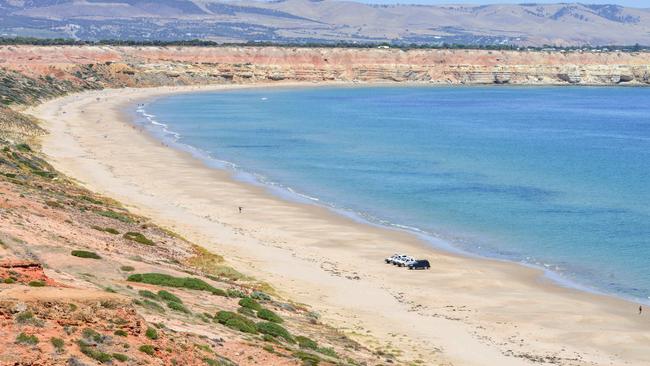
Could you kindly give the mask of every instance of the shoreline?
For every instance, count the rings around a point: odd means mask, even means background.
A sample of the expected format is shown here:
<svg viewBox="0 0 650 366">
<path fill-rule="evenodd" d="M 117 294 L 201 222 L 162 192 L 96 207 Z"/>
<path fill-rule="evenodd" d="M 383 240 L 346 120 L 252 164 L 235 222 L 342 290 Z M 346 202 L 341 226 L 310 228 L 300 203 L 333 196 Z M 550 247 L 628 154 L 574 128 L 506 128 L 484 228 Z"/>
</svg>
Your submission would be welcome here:
<svg viewBox="0 0 650 366">
<path fill-rule="evenodd" d="M 52 134 L 43 141 L 43 149 L 59 170 L 84 182 L 86 186 L 130 205 L 136 210 L 190 238 L 209 242 L 207 247 L 233 260 L 262 281 L 268 275 L 281 292 L 291 298 L 317 306 L 324 316 L 348 332 L 371 331 L 372 337 L 398 346 L 406 352 L 426 350 L 427 357 L 455 364 L 525 364 L 526 355 L 552 354 L 567 364 L 578 354 L 598 364 L 626 360 L 633 364 L 649 362 L 650 356 L 644 353 L 644 343 L 650 342 L 650 326 L 636 314 L 634 304 L 625 300 L 564 288 L 542 276 L 543 271 L 515 263 L 483 258 L 470 258 L 434 249 L 413 235 L 359 223 L 323 207 L 286 201 L 272 195 L 267 189 L 236 181 L 227 171 L 218 172 L 186 153 L 169 148 L 153 137 L 139 131 L 119 110 L 126 105 L 165 94 L 264 86 L 255 85 L 113 90 L 83 93 L 47 102 L 31 111 L 47 122 L 45 126 Z M 382 258 L 400 248 L 429 256 L 435 264 L 430 273 L 417 272 L 418 277 L 383 264 Z M 246 201 L 244 218 L 234 214 L 224 199 L 210 200 L 206 195 L 210 190 Z M 371 295 L 373 312 L 360 308 L 367 302 L 344 297 L 359 291 Z M 311 83 L 277 84 L 277 86 L 317 86 Z M 577 332 L 576 326 L 581 329 L 580 336 L 567 340 L 565 335 Z M 527 342 L 511 342 L 515 333 Z M 100 116 L 96 123 L 87 120 L 87 115 Z M 184 187 L 178 187 L 165 181 L 174 179 Z M 546 318 L 533 320 L 535 314 L 545 314 Z M 317 294 L 325 286 L 331 293 Z M 390 317 L 381 316 L 381 311 L 390 311 Z M 634 335 L 635 341 L 620 342 Z M 118 153 L 111 148 L 116 145 L 122 147 Z M 477 351 L 468 354 L 469 344 Z M 296 228 L 296 223 L 304 224 L 305 228 Z M 576 322 L 567 329 L 567 322 Z"/>
</svg>

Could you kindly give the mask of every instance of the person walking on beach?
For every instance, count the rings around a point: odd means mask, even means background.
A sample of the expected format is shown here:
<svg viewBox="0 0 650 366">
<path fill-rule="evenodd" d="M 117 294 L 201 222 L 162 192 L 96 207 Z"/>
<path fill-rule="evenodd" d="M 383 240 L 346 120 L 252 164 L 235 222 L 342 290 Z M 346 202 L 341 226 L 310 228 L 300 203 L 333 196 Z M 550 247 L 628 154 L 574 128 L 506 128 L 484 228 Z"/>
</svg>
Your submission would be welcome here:
<svg viewBox="0 0 650 366">
<path fill-rule="evenodd" d="M 642 306 L 639 306 L 639 315 L 641 315 L 643 310 Z"/>
<path fill-rule="evenodd" d="M 242 208 L 240 205 L 238 208 L 240 215 L 242 212 Z"/>
</svg>

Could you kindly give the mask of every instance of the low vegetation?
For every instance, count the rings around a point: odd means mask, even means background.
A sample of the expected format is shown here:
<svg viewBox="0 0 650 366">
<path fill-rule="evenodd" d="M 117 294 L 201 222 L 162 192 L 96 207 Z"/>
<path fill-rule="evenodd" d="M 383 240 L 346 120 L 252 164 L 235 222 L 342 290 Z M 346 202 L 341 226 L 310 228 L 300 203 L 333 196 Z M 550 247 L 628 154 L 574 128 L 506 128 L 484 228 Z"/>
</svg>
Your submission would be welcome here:
<svg viewBox="0 0 650 366">
<path fill-rule="evenodd" d="M 191 277 L 184 277 L 184 278 L 158 273 L 146 273 L 142 274 L 136 274 L 130 275 L 126 281 L 144 283 L 155 285 L 171 287 L 184 288 L 202 291 L 206 291 L 219 296 L 227 296 L 226 292 L 216 288 L 200 279 Z"/>
<path fill-rule="evenodd" d="M 212 253 L 206 249 L 194 244 L 192 247 L 195 255 L 184 261 L 185 264 L 202 272 L 203 272 L 209 276 L 214 276 L 224 278 L 235 281 L 244 281 L 251 280 L 251 277 L 246 276 L 232 268 L 223 264 L 224 260 L 222 256 Z"/>
<path fill-rule="evenodd" d="M 184 303 L 183 302 L 180 298 L 173 294 L 165 290 L 160 290 L 157 295 L 160 299 L 167 301 L 175 302 L 180 304 Z"/>
<path fill-rule="evenodd" d="M 320 357 L 311 353 L 306 352 L 302 351 L 297 351 L 299 352 L 294 353 L 294 357 L 295 357 L 301 360 L 303 366 L 317 366 L 320 362 L 321 361 Z"/>
<path fill-rule="evenodd" d="M 28 285 L 32 287 L 42 287 L 46 286 L 46 283 L 44 281 L 40 280 L 29 281 Z"/>
<path fill-rule="evenodd" d="M 16 341 L 16 343 L 26 345 L 35 345 L 39 343 L 39 339 L 34 335 L 28 335 L 25 333 L 21 333 L 17 336 Z"/>
<path fill-rule="evenodd" d="M 159 339 L 158 338 L 158 333 L 156 329 L 152 327 L 148 327 L 145 333 L 145 336 L 150 339 L 153 340 Z"/>
<path fill-rule="evenodd" d="M 50 340 L 52 345 L 54 346 L 57 351 L 59 351 L 63 350 L 65 344 L 63 339 L 55 337 L 52 337 Z"/>
<path fill-rule="evenodd" d="M 154 355 L 155 351 L 154 347 L 150 345 L 142 345 L 137 349 L 140 351 L 151 356 Z"/>
<path fill-rule="evenodd" d="M 318 346 L 317 342 L 307 337 L 301 336 L 296 336 L 295 339 L 299 346 L 299 347 L 313 350 L 317 350 Z"/>
<path fill-rule="evenodd" d="M 162 313 L 165 312 L 165 309 L 159 304 L 153 301 L 146 299 L 139 304 L 145 307 Z"/>
<path fill-rule="evenodd" d="M 262 309 L 257 312 L 257 317 L 261 319 L 276 323 L 282 323 L 283 319 L 274 312 L 270 310 L 266 309 Z"/>
<path fill-rule="evenodd" d="M 246 297 L 241 299 L 238 303 L 242 307 L 251 309 L 257 311 L 262 310 L 262 306 L 256 301 L 249 297 Z"/>
<path fill-rule="evenodd" d="M 256 315 L 255 311 L 249 308 L 241 307 L 240 306 L 237 310 L 238 313 L 251 317 L 256 317 Z"/>
<path fill-rule="evenodd" d="M 169 308 L 176 311 L 182 312 L 187 314 L 191 313 L 184 305 L 176 302 L 170 301 L 166 303 L 168 307 Z"/>
<path fill-rule="evenodd" d="M 145 237 L 143 234 L 135 232 L 127 232 L 122 236 L 126 239 L 137 242 L 141 244 L 152 246 L 156 244 L 151 240 Z"/>
<path fill-rule="evenodd" d="M 83 258 L 92 259 L 101 259 L 101 256 L 100 256 L 94 252 L 87 251 L 83 250 L 73 250 L 71 253 L 72 256 Z"/>
<path fill-rule="evenodd" d="M 294 339 L 291 335 L 288 330 L 281 326 L 275 323 L 271 322 L 263 322 L 257 324 L 257 329 L 260 333 L 269 335 L 277 338 L 278 337 L 282 338 L 290 343 L 295 343 Z"/>
<path fill-rule="evenodd" d="M 90 358 L 95 360 L 101 363 L 109 363 L 114 358 L 109 354 L 92 347 L 80 341 L 79 344 L 81 353 L 82 353 Z"/>
<path fill-rule="evenodd" d="M 141 290 L 138 292 L 140 296 L 150 299 L 159 300 L 158 295 L 148 290 Z"/>
<path fill-rule="evenodd" d="M 128 361 L 129 357 L 125 355 L 120 353 L 113 353 L 112 355 L 114 359 L 118 360 L 116 361 L 124 362 Z"/>
<path fill-rule="evenodd" d="M 125 214 L 120 213 L 110 210 L 106 210 L 104 211 L 97 211 L 97 215 L 98 214 L 102 216 L 110 218 L 126 223 L 133 223 L 134 221 L 132 218 Z"/>
<path fill-rule="evenodd" d="M 109 228 L 104 228 L 97 226 L 93 225 L 92 228 L 96 230 L 108 233 L 115 235 L 119 235 L 119 231 L 113 228 L 107 227 Z"/>
</svg>

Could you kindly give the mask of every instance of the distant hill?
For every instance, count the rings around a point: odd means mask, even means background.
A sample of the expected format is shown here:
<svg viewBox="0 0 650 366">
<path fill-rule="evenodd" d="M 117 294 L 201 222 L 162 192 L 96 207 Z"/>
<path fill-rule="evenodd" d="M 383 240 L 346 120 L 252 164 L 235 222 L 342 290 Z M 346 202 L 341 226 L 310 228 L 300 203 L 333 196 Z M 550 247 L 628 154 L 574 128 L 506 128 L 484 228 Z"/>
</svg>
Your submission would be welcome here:
<svg viewBox="0 0 650 366">
<path fill-rule="evenodd" d="M 277 42 L 359 42 L 450 43 L 474 45 L 506 44 L 535 45 L 551 44 L 560 45 L 628 45 L 637 44 L 650 45 L 650 10 L 612 5 L 561 4 L 486 5 L 482 6 L 462 5 L 433 6 L 415 5 L 373 5 L 346 1 L 324 0 L 235 1 L 193 0 L 0 0 L 0 36 L 64 37 L 85 40 L 114 39 L 143 40 L 166 40 L 200 39 L 224 42 L 266 41 Z"/>
</svg>

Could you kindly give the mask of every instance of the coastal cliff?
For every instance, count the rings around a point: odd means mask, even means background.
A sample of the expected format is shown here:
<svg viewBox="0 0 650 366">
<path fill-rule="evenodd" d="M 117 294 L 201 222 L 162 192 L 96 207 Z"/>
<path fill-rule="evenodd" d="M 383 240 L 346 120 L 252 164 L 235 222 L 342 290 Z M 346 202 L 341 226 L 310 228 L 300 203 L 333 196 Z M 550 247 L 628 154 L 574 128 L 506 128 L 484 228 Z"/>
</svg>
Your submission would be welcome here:
<svg viewBox="0 0 650 366">
<path fill-rule="evenodd" d="M 549 52 L 466 50 L 419 50 L 328 48 L 252 47 L 134 47 L 98 46 L 1 46 L 0 51 L 0 68 L 20 73 L 36 79 L 43 78 L 55 79 L 59 88 L 75 90 L 80 89 L 129 86 L 134 87 L 226 83 L 253 83 L 265 81 L 340 82 L 407 82 L 448 85 L 468 84 L 473 85 L 500 84 L 527 85 L 650 85 L 650 55 L 646 53 Z"/>
</svg>

